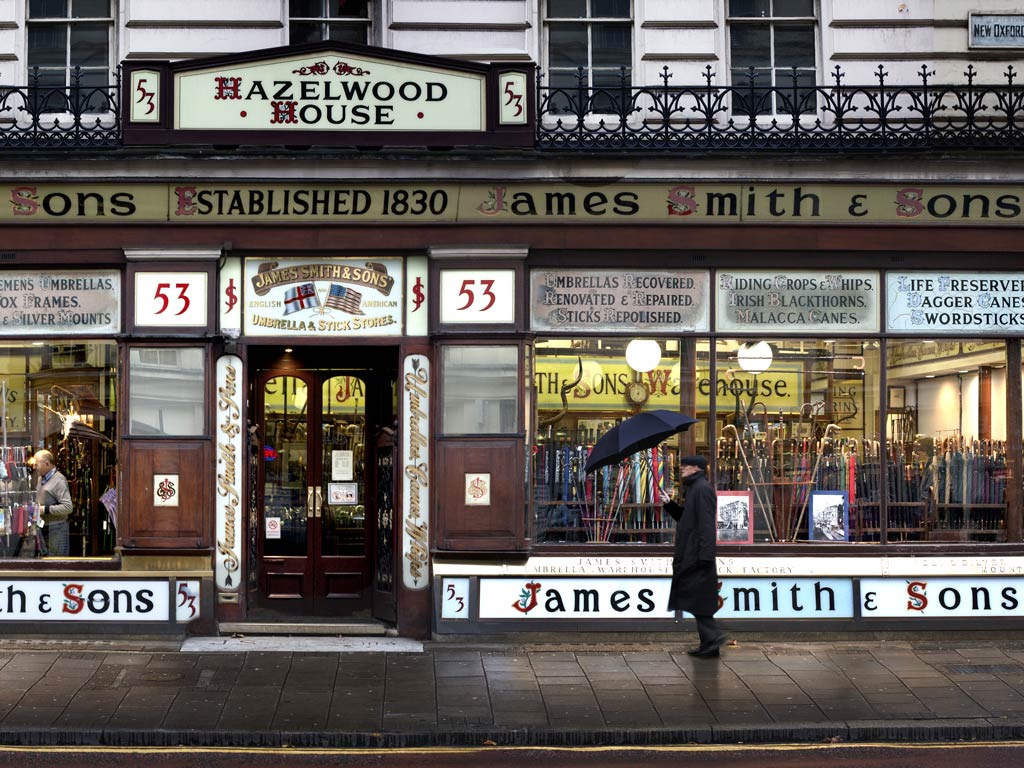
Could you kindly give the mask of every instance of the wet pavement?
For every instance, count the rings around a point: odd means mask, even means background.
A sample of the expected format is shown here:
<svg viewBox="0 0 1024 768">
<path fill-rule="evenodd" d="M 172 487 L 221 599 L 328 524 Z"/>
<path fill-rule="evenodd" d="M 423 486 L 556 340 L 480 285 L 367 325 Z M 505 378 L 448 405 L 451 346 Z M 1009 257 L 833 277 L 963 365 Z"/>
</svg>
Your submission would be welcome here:
<svg viewBox="0 0 1024 768">
<path fill-rule="evenodd" d="M 198 638 L 185 641 L 37 641 L 9 638 L 0 652 L 0 742 L 11 744 L 342 746 L 556 745 L 991 740 L 1024 738 L 1024 644 L 963 640 L 953 634 L 941 640 L 743 641 L 724 648 L 720 659 L 693 659 L 682 642 L 608 643 L 591 642 L 480 644 L 411 641 L 399 638 Z"/>
</svg>

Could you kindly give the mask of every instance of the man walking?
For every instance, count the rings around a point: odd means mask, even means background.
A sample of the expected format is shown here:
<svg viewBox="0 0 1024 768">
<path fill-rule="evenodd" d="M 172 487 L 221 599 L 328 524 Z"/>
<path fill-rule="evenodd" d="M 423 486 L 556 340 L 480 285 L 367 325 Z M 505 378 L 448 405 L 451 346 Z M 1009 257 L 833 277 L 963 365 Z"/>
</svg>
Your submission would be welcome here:
<svg viewBox="0 0 1024 768">
<path fill-rule="evenodd" d="M 670 499 L 663 507 L 677 522 L 671 586 L 668 607 L 672 611 L 683 610 L 695 616 L 700 641 L 699 646 L 687 653 L 698 658 L 717 658 L 727 637 L 718 627 L 714 617 L 718 609 L 718 584 L 716 554 L 716 493 L 706 477 L 707 460 L 700 456 L 691 456 L 680 459 L 680 477 L 685 490 L 685 500 L 682 506 Z"/>
</svg>

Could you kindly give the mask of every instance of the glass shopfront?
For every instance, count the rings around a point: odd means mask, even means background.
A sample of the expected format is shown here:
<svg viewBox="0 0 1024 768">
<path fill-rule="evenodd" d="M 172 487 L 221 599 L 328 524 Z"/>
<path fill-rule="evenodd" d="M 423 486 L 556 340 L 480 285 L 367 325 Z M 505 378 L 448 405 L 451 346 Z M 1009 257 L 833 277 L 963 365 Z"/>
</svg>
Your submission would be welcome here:
<svg viewBox="0 0 1024 768">
<path fill-rule="evenodd" d="M 72 341 L 7 342 L 0 344 L 2 431 L 0 475 L 0 558 L 67 557 L 106 557 L 113 554 L 117 527 L 116 469 L 117 465 L 117 343 L 110 341 Z M 49 535 L 65 515 L 41 508 L 37 494 L 38 479 L 33 460 L 39 450 L 50 451 L 57 471 L 66 478 L 72 506 L 67 518 L 67 535 L 55 539 Z"/>
<path fill-rule="evenodd" d="M 536 545 L 669 544 L 674 538 L 674 522 L 661 514 L 662 499 L 676 490 L 679 455 L 706 455 L 719 496 L 719 541 L 723 544 L 779 544 L 797 542 L 909 543 L 955 541 L 1006 542 L 1008 402 L 1007 340 L 973 335 L 948 323 L 980 323 L 991 314 L 921 313 L 920 306 L 996 307 L 1000 300 L 989 279 L 978 285 L 956 275 L 936 278 L 934 285 L 912 275 L 890 276 L 890 303 L 884 325 L 877 292 L 882 276 L 868 271 L 829 275 L 794 272 L 783 276 L 765 272 L 718 273 L 711 281 L 719 290 L 715 329 L 701 334 L 699 315 L 688 333 L 637 332 L 635 336 L 614 335 L 622 331 L 538 336 L 534 346 L 529 485 L 531 538 Z M 584 472 L 589 452 L 604 433 L 631 415 L 660 408 L 695 416 L 697 424 L 657 446 L 591 473 Z M 934 323 L 935 338 L 922 338 L 916 324 Z M 538 293 L 533 314 L 556 331 L 537 307 L 548 299 Z M 544 285 L 556 284 L 558 272 L 547 271 Z M 899 293 L 907 287 L 935 293 Z"/>
</svg>

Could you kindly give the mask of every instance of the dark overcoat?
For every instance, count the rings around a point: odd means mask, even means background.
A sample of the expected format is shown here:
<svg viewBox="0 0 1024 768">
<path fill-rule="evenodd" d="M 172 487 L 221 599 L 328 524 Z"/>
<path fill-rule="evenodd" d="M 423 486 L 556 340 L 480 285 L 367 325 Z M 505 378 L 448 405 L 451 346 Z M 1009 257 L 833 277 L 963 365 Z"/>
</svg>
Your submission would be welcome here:
<svg viewBox="0 0 1024 768">
<path fill-rule="evenodd" d="M 718 611 L 718 582 L 716 556 L 716 493 L 702 470 L 682 480 L 686 488 L 683 507 L 671 500 L 663 507 L 677 522 L 671 586 L 668 609 L 685 611 L 696 616 L 712 616 Z"/>
</svg>

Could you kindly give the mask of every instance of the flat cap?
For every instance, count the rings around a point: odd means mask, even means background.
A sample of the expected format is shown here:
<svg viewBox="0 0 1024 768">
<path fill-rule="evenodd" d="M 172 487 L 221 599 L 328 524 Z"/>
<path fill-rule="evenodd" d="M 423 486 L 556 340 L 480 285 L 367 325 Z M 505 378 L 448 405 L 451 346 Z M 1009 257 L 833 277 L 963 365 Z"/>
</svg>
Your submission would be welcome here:
<svg viewBox="0 0 1024 768">
<path fill-rule="evenodd" d="M 694 466 L 703 471 L 707 471 L 708 464 L 707 459 L 702 456 L 684 456 L 679 461 L 680 466 Z"/>
</svg>

